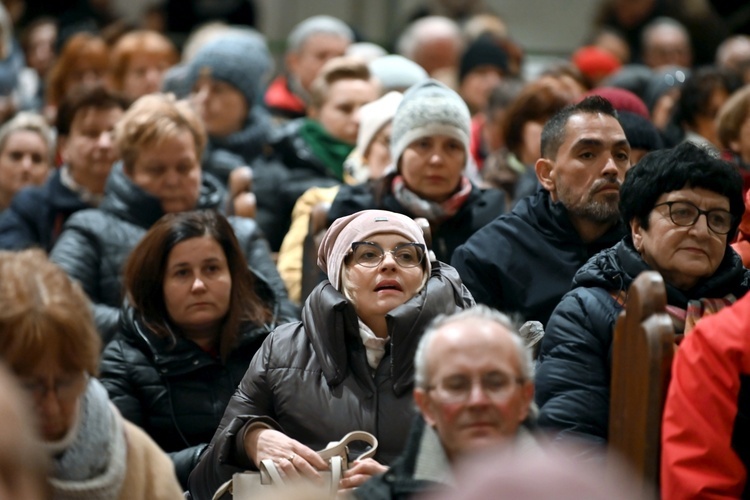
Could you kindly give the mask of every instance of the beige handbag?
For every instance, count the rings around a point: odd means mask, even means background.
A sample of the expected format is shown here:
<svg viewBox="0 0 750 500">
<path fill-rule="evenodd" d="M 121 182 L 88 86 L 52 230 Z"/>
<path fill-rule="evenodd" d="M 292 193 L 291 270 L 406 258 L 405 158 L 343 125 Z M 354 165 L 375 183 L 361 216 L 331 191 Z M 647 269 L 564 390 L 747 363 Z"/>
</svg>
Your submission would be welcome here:
<svg viewBox="0 0 750 500">
<path fill-rule="evenodd" d="M 262 498 L 263 492 L 270 488 L 277 488 L 285 485 L 273 461 L 265 458 L 261 463 L 258 472 L 250 471 L 234 474 L 232 479 L 223 484 L 214 494 L 213 499 L 217 500 L 227 493 L 231 494 L 234 499 L 241 500 L 251 500 L 255 498 Z M 353 431 L 344 436 L 340 441 L 331 443 L 324 449 L 317 452 L 324 460 L 328 461 L 330 470 L 320 472 L 324 479 L 328 481 L 328 488 L 331 495 L 335 495 L 344 472 L 348 469 L 348 445 L 353 442 L 360 441 L 370 444 L 370 449 L 356 458 L 355 460 L 370 458 L 376 453 L 378 441 L 372 434 L 362 431 Z"/>
</svg>

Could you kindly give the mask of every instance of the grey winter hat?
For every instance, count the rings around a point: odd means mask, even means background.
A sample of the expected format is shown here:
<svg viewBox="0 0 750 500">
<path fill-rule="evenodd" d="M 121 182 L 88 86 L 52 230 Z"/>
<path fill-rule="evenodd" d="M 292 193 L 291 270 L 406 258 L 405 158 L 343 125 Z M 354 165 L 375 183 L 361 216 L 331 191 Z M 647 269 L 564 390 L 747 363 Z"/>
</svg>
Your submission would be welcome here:
<svg viewBox="0 0 750 500">
<path fill-rule="evenodd" d="M 247 101 L 248 107 L 252 108 L 256 101 L 269 70 L 272 66 L 272 60 L 267 47 L 261 38 L 233 31 L 212 39 L 200 48 L 189 64 L 186 82 L 192 88 L 199 77 L 205 74 L 215 79 L 228 83 L 242 93 Z"/>
<path fill-rule="evenodd" d="M 402 152 L 414 141 L 421 138 L 437 135 L 445 135 L 459 140 L 464 146 L 468 163 L 470 156 L 469 149 L 471 116 L 468 107 L 458 94 L 443 84 L 433 79 L 412 86 L 407 90 L 393 120 L 391 138 L 391 159 L 398 169 Z"/>
</svg>

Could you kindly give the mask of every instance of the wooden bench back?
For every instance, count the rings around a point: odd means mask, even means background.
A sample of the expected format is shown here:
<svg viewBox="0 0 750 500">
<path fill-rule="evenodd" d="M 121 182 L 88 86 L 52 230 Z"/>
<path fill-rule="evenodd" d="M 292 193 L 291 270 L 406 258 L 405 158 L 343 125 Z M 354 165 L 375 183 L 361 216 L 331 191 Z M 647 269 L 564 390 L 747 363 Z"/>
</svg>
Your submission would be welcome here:
<svg viewBox="0 0 750 500">
<path fill-rule="evenodd" d="M 640 274 L 629 289 L 625 309 L 621 312 L 616 324 L 612 349 L 612 363 L 609 432 L 609 448 L 625 459 L 643 481 L 643 488 L 648 489 L 658 484 L 660 436 L 662 415 L 669 382 L 674 351 L 674 333 L 672 321 L 666 311 L 666 289 L 661 275 L 654 271 L 647 271 Z"/>
</svg>

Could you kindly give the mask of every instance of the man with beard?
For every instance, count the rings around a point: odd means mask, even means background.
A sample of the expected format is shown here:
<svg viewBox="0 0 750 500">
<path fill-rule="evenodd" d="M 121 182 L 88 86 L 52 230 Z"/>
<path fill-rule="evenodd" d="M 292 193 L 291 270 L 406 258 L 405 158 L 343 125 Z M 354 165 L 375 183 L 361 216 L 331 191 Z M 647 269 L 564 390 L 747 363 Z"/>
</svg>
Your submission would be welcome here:
<svg viewBox="0 0 750 500">
<path fill-rule="evenodd" d="M 594 254 L 615 244 L 625 235 L 625 229 L 619 220 L 619 188 L 630 165 L 630 147 L 610 101 L 598 96 L 590 96 L 579 103 L 565 108 L 551 118 L 543 128 L 541 140 L 542 157 L 535 163 L 536 173 L 542 187 L 537 193 L 519 201 L 512 212 L 501 216 L 477 232 L 453 253 L 452 262 L 477 302 L 486 304 L 504 312 L 520 314 L 524 320 L 534 320 L 545 324 L 561 298 L 569 289 L 575 272 Z"/>
</svg>

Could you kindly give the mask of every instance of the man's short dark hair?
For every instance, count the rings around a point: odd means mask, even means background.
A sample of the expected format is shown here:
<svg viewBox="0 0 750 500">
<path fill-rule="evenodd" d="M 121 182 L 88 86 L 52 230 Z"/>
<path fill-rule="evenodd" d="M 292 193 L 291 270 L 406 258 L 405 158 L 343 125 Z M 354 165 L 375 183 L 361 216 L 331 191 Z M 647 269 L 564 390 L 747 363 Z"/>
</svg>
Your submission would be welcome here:
<svg viewBox="0 0 750 500">
<path fill-rule="evenodd" d="M 73 122 L 79 111 L 85 108 L 92 108 L 106 110 L 117 108 L 124 110 L 128 108 L 129 102 L 126 98 L 109 90 L 102 85 L 98 84 L 97 85 L 83 86 L 64 98 L 59 107 L 55 125 L 59 136 L 68 136 Z"/>
<path fill-rule="evenodd" d="M 564 141 L 566 128 L 567 123 L 571 116 L 578 114 L 603 114 L 618 118 L 617 112 L 608 99 L 596 95 L 592 95 L 575 104 L 567 106 L 554 115 L 550 119 L 543 128 L 541 138 L 541 151 L 542 157 L 554 160 L 560 147 Z"/>
<path fill-rule="evenodd" d="M 702 188 L 726 197 L 729 201 L 729 210 L 734 217 L 732 229 L 727 238 L 731 241 L 745 210 L 742 192 L 742 179 L 736 168 L 729 163 L 716 157 L 704 149 L 686 141 L 674 148 L 658 150 L 645 155 L 640 162 L 629 170 L 620 191 L 620 213 L 623 220 L 627 225 L 635 218 L 646 231 L 649 227 L 648 218 L 659 197 L 663 194 L 686 188 Z"/>
</svg>

